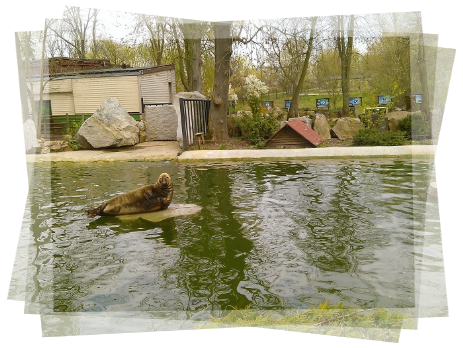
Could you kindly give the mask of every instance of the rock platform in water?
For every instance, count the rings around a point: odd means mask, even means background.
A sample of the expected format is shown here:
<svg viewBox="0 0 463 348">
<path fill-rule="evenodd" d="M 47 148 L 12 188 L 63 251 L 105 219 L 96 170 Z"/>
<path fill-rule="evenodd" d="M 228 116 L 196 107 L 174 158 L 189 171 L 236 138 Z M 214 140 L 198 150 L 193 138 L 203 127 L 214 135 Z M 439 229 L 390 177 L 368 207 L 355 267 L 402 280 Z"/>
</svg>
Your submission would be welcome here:
<svg viewBox="0 0 463 348">
<path fill-rule="evenodd" d="M 121 215 L 115 216 L 119 219 L 124 221 L 133 220 L 140 218 L 153 222 L 158 222 L 170 218 L 182 216 L 192 215 L 197 213 L 201 211 L 202 207 L 194 204 L 171 204 L 167 209 L 159 211 L 149 213 L 135 214 Z"/>
<path fill-rule="evenodd" d="M 430 183 L 426 191 L 429 196 L 435 198 L 442 198 L 456 200 L 463 202 L 463 180 L 459 181 L 449 180 L 443 181 L 437 181 Z"/>
</svg>

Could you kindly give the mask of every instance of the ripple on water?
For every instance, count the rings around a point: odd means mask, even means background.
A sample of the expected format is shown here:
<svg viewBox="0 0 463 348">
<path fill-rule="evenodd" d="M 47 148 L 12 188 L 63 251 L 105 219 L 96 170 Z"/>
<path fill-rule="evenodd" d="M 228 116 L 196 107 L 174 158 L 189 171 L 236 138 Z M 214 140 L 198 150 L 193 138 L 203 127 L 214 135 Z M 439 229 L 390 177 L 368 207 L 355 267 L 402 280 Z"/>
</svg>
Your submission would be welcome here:
<svg viewBox="0 0 463 348">
<path fill-rule="evenodd" d="M 39 245 L 37 262 L 39 274 L 44 277 L 53 263 L 53 291 L 60 296 L 54 309 L 60 311 L 122 311 L 126 309 L 157 311 L 244 308 L 250 304 L 253 308 L 274 309 L 314 306 L 326 300 L 354 306 L 375 307 L 410 306 L 409 295 L 414 289 L 413 277 L 403 277 L 414 269 L 414 256 L 418 257 L 430 269 L 441 261 L 441 254 L 434 251 L 412 254 L 415 240 L 425 245 L 424 239 L 437 234 L 439 219 L 427 219 L 428 228 L 423 230 L 425 206 L 425 196 L 416 192 L 426 192 L 427 183 L 433 180 L 433 167 L 429 164 L 414 165 L 401 161 L 373 161 L 232 163 L 188 165 L 174 163 L 136 163 L 51 165 L 55 179 L 51 189 L 48 172 L 39 166 L 35 173 L 30 212 L 35 241 Z M 194 203 L 204 208 L 195 215 L 164 220 L 156 223 L 143 220 L 124 222 L 111 217 L 88 219 L 84 211 L 116 195 L 155 181 L 161 172 L 170 172 L 175 184 L 174 203 Z M 51 196 L 51 202 L 46 202 L 46 195 Z"/>
</svg>

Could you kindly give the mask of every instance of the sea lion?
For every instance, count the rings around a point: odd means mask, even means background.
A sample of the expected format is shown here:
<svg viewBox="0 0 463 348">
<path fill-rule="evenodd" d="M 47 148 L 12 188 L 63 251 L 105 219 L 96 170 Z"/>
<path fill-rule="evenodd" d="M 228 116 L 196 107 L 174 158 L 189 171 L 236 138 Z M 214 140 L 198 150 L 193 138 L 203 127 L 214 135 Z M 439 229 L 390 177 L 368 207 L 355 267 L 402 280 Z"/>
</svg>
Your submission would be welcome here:
<svg viewBox="0 0 463 348">
<path fill-rule="evenodd" d="M 153 212 L 165 209 L 170 205 L 173 195 L 173 185 L 171 177 L 166 173 L 162 173 L 159 177 L 158 181 L 154 184 L 145 186 L 115 197 L 111 199 L 94 209 L 87 211 L 87 217 L 93 217 L 97 215 L 120 215 L 142 213 Z"/>
</svg>

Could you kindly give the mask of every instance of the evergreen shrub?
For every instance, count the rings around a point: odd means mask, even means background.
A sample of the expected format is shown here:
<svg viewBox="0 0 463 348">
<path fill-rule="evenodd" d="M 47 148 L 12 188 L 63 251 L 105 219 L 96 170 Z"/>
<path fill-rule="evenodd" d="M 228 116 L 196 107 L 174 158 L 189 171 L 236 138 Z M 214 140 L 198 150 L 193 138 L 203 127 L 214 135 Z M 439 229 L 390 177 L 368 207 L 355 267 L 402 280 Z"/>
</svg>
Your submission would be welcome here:
<svg viewBox="0 0 463 348">
<path fill-rule="evenodd" d="M 411 140 L 420 140 L 428 135 L 428 126 L 425 119 L 425 115 L 418 113 L 414 113 L 401 120 L 399 120 L 398 124 L 400 131 L 405 132 L 407 138 Z"/>
<path fill-rule="evenodd" d="M 382 133 L 378 130 L 375 129 L 363 128 L 353 137 L 353 146 L 395 146 L 404 145 L 406 141 L 406 136 L 405 132 L 400 131 L 394 132 L 386 132 Z"/>
</svg>

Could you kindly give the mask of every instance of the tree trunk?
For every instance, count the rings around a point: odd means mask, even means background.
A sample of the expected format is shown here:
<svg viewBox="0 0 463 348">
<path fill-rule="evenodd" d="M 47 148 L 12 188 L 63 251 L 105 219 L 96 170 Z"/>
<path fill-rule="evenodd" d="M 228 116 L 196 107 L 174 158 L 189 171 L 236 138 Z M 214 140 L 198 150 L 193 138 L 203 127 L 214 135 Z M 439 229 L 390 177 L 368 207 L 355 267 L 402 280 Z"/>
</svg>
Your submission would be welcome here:
<svg viewBox="0 0 463 348">
<path fill-rule="evenodd" d="M 338 16 L 338 34 L 336 40 L 337 47 L 341 62 L 341 84 L 343 105 L 341 113 L 343 117 L 349 116 L 349 107 L 350 77 L 351 61 L 353 49 L 354 21 L 354 15 L 351 15 L 349 22 L 347 42 L 345 37 L 343 20 L 343 16 Z"/>
<path fill-rule="evenodd" d="M 202 79 L 201 62 L 201 38 L 197 39 L 192 39 L 190 43 L 190 54 L 191 62 L 189 62 L 191 66 L 190 87 L 192 91 L 197 91 L 203 93 Z"/>
<path fill-rule="evenodd" d="M 215 49 L 215 67 L 213 93 L 210 113 L 209 128 L 214 139 L 218 141 L 224 141 L 229 140 L 227 124 L 227 117 L 228 99 L 230 72 L 230 63 L 232 52 L 231 23 L 229 22 L 223 22 L 221 23 L 214 23 Z"/>
<path fill-rule="evenodd" d="M 29 118 L 29 106 L 27 103 L 27 94 L 26 75 L 21 57 L 21 53 L 18 34 L 18 29 L 16 25 L 16 9 L 13 4 L 13 0 L 1 0 L 2 8 L 2 12 L 5 24 L 5 29 L 8 42 L 8 51 L 10 55 L 12 71 L 13 71 L 13 81 L 16 94 L 16 109 L 19 115 L 19 119 L 15 121 L 18 123 L 25 123 Z"/>
<path fill-rule="evenodd" d="M 312 19 L 311 27 L 311 31 L 307 51 L 306 50 L 305 58 L 300 77 L 297 85 L 295 89 L 293 94 L 291 104 L 287 116 L 287 121 L 291 117 L 298 117 L 299 115 L 298 108 L 299 96 L 302 90 L 305 79 L 307 73 L 309 60 L 310 58 L 313 45 L 314 36 L 315 28 L 317 20 L 317 17 Z"/>
</svg>

